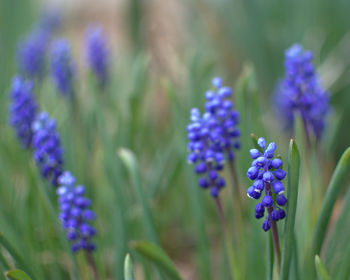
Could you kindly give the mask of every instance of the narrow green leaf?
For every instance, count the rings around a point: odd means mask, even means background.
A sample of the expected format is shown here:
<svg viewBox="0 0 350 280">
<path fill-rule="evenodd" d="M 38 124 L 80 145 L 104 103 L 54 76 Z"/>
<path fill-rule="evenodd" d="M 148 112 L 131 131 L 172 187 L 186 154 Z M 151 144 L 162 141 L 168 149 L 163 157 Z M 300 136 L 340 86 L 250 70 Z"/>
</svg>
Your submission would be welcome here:
<svg viewBox="0 0 350 280">
<path fill-rule="evenodd" d="M 350 274 L 350 264 L 349 266 L 350 260 L 350 244 L 348 241 L 345 246 L 341 249 L 342 258 L 340 263 L 333 272 L 335 275 L 336 276 L 335 279 L 340 279 L 340 280 L 344 279 L 348 279 Z"/>
<path fill-rule="evenodd" d="M 326 232 L 329 221 L 331 216 L 334 205 L 338 197 L 338 195 L 350 170 L 350 146 L 343 154 L 339 161 L 333 174 L 329 184 L 327 190 L 317 222 L 315 228 L 313 236 L 310 254 L 313 256 L 319 253 L 322 247 Z"/>
<path fill-rule="evenodd" d="M 335 226 L 333 227 L 333 231 L 328 240 L 325 256 L 324 262 L 327 266 L 330 273 L 334 270 L 339 270 L 339 264 L 344 261 L 344 244 L 348 243 L 348 238 L 350 234 L 350 187 L 348 184 L 346 194 L 342 202 L 342 209 L 339 213 Z"/>
<path fill-rule="evenodd" d="M 129 254 L 127 254 L 125 258 L 124 265 L 124 280 L 133 280 L 134 278 L 133 269 L 133 265 Z"/>
<path fill-rule="evenodd" d="M 0 231 L 0 244 L 4 246 L 4 248 L 8 251 L 15 261 L 17 265 L 25 269 L 26 271 L 31 272 L 31 271 L 22 257 L 17 251 L 10 243 L 2 233 Z"/>
<path fill-rule="evenodd" d="M 326 268 L 322 262 L 322 261 L 318 255 L 316 255 L 315 258 L 315 265 L 317 273 L 317 276 L 318 280 L 330 280 L 330 276 L 329 276 Z"/>
<path fill-rule="evenodd" d="M 31 280 L 31 279 L 24 271 L 17 269 L 16 269 L 9 271 L 5 272 L 5 276 L 12 280 Z"/>
<path fill-rule="evenodd" d="M 146 195 L 145 195 L 142 187 L 140 178 L 138 165 L 134 154 L 128 149 L 121 148 L 118 153 L 130 176 L 132 185 L 137 199 L 142 208 L 143 220 L 148 236 L 155 244 L 159 244 L 159 243 L 155 229 L 154 223 L 149 209 Z"/>
<path fill-rule="evenodd" d="M 282 255 L 281 270 L 280 279 L 288 279 L 291 260 L 293 253 L 293 249 L 296 245 L 296 241 L 294 235 L 294 228 L 296 211 L 298 194 L 299 180 L 300 158 L 299 152 L 296 144 L 294 140 L 295 139 L 291 139 L 289 147 L 288 160 L 288 188 L 287 193 L 288 201 L 286 211 L 286 217 L 284 231 L 284 239 L 283 244 Z M 298 262 L 298 260 L 295 261 Z"/>
<path fill-rule="evenodd" d="M 153 263 L 160 269 L 171 279 L 177 280 L 181 280 L 182 279 L 176 267 L 172 261 L 163 250 L 159 247 L 147 241 L 137 241 L 132 243 L 132 247 L 139 253 L 144 257 L 149 260 Z"/>
</svg>

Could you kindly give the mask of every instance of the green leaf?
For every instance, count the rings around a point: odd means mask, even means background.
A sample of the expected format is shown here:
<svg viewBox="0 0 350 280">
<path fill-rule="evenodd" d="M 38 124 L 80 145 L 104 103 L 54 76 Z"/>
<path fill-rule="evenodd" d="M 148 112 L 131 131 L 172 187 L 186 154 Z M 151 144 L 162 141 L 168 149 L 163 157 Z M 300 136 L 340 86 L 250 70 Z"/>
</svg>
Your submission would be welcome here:
<svg viewBox="0 0 350 280">
<path fill-rule="evenodd" d="M 139 173 L 139 170 L 135 155 L 129 150 L 124 148 L 120 148 L 118 153 L 130 176 L 132 185 L 137 199 L 142 208 L 143 220 L 148 236 L 154 243 L 159 244 L 159 243 L 155 229 L 154 223 L 149 209 L 146 195 L 144 193 Z"/>
<path fill-rule="evenodd" d="M 317 276 L 318 280 L 330 280 L 330 276 L 329 276 L 326 268 L 322 262 L 322 261 L 318 255 L 316 255 L 315 258 L 315 265 L 317 273 Z"/>
<path fill-rule="evenodd" d="M 174 264 L 164 251 L 159 247 L 147 241 L 137 241 L 132 243 L 132 247 L 139 253 L 144 257 L 149 260 L 153 263 L 161 270 L 171 279 L 177 280 L 181 280 L 182 279 L 175 265 Z"/>
<path fill-rule="evenodd" d="M 124 280 L 133 280 L 134 278 L 133 269 L 133 265 L 129 254 L 127 254 L 125 258 L 124 265 Z"/>
<path fill-rule="evenodd" d="M 288 160 L 288 188 L 287 193 L 288 201 L 286 211 L 286 217 L 284 231 L 284 236 L 282 254 L 281 270 L 280 279 L 288 279 L 291 260 L 293 253 L 293 248 L 297 246 L 296 241 L 294 235 L 294 228 L 296 211 L 298 194 L 299 180 L 300 161 L 300 157 L 298 149 L 294 139 L 291 139 L 289 147 Z M 294 261 L 298 263 L 298 259 Z"/>
<path fill-rule="evenodd" d="M 9 271 L 5 272 L 5 276 L 12 280 L 31 280 L 31 279 L 24 271 L 17 269 L 16 269 Z"/>
<path fill-rule="evenodd" d="M 315 228 L 312 240 L 310 255 L 313 256 L 319 253 L 322 247 L 323 242 L 325 237 L 328 225 L 332 212 L 335 203 L 341 190 L 345 180 L 350 170 L 350 146 L 343 154 L 339 161 L 333 174 L 330 182 L 328 186 L 327 190 L 317 222 Z"/>
<path fill-rule="evenodd" d="M 31 271 L 22 257 L 17 251 L 10 243 L 4 235 L 0 232 L 0 244 L 8 251 L 15 261 L 18 266 L 22 267 L 27 271 L 31 272 Z"/>
</svg>

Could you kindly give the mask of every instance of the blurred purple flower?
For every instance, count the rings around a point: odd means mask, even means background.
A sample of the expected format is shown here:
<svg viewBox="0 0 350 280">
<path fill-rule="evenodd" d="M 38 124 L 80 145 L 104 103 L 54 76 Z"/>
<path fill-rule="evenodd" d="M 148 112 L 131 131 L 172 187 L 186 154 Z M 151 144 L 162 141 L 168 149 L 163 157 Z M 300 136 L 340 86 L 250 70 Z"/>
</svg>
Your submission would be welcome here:
<svg viewBox="0 0 350 280">
<path fill-rule="evenodd" d="M 12 86 L 10 90 L 10 96 L 11 102 L 9 106 L 9 123 L 15 130 L 18 138 L 23 147 L 28 148 L 31 146 L 32 139 L 33 135 L 31 127 L 36 115 L 37 109 L 37 105 L 33 91 L 33 82 L 29 80 L 25 81 L 19 76 L 15 76 L 12 81 Z"/>
<path fill-rule="evenodd" d="M 303 120 L 307 133 L 313 133 L 317 138 L 321 138 L 325 125 L 325 119 L 329 109 L 329 101 L 328 94 L 321 85 L 319 81 L 319 78 L 312 64 L 313 54 L 309 51 L 304 51 L 301 45 L 295 44 L 285 51 L 285 75 L 283 79 L 278 85 L 277 90 L 276 104 L 279 112 L 284 118 L 287 127 L 292 128 L 293 126 L 295 115 L 299 114 Z"/>
<path fill-rule="evenodd" d="M 60 137 L 56 130 L 56 120 L 49 118 L 48 112 L 40 112 L 37 116 L 32 126 L 33 134 L 34 132 L 32 144 L 33 150 L 33 156 L 37 164 L 40 168 L 42 176 L 50 181 L 53 186 L 57 186 L 57 181 L 58 177 L 62 174 L 62 168 L 63 160 L 62 156 L 63 152 L 61 146 L 61 142 Z"/>
<path fill-rule="evenodd" d="M 102 27 L 98 25 L 91 25 L 86 29 L 85 36 L 85 41 L 86 57 L 88 65 L 91 71 L 95 74 L 99 84 L 103 89 L 109 81 L 109 66 L 110 53 L 105 35 L 104 35 Z"/>
<path fill-rule="evenodd" d="M 58 90 L 64 95 L 68 95 L 72 97 L 73 91 L 73 85 L 75 72 L 74 68 L 75 68 L 71 55 L 71 47 L 69 42 L 65 39 L 58 39 L 53 42 L 51 48 L 50 56 L 51 64 L 51 74 Z"/>
</svg>

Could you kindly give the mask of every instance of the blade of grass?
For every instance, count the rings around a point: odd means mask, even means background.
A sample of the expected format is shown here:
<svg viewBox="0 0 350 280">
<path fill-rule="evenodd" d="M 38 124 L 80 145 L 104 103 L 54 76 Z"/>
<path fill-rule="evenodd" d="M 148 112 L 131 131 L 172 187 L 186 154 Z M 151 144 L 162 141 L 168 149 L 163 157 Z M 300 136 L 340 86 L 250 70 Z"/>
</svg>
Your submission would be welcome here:
<svg viewBox="0 0 350 280">
<path fill-rule="evenodd" d="M 343 249 L 342 250 L 342 260 L 340 264 L 335 271 L 336 272 L 335 279 L 340 279 L 338 280 L 347 279 L 350 274 L 350 264 L 349 266 L 350 260 L 350 244 L 348 241 L 347 244 L 345 248 Z"/>
<path fill-rule="evenodd" d="M 330 182 L 328 186 L 327 190 L 317 222 L 315 228 L 312 240 L 311 249 L 310 254 L 313 256 L 319 253 L 322 247 L 323 242 L 326 234 L 327 228 L 332 212 L 335 203 L 338 197 L 338 195 L 348 174 L 350 170 L 350 146 L 343 154 L 339 161 L 333 174 Z"/>
<path fill-rule="evenodd" d="M 286 212 L 287 212 L 286 217 L 284 231 L 284 236 L 282 252 L 282 259 L 280 277 L 282 279 L 288 279 L 289 275 L 290 265 L 293 252 L 293 247 L 297 246 L 295 241 L 294 228 L 296 212 L 298 194 L 299 180 L 300 158 L 299 152 L 295 141 L 291 139 L 289 148 L 288 161 L 288 187 L 287 194 L 288 200 Z"/>
<path fill-rule="evenodd" d="M 328 268 L 331 274 L 334 270 L 339 270 L 339 264 L 343 262 L 344 256 L 343 246 L 347 243 L 348 237 L 350 234 L 350 189 L 348 185 L 348 190 L 343 200 L 342 205 L 342 209 L 339 214 L 335 226 L 333 227 L 333 231 L 330 235 L 329 240 L 327 244 L 325 255 L 325 264 Z"/>
<path fill-rule="evenodd" d="M 8 251 L 15 261 L 17 265 L 24 268 L 24 270 L 28 271 L 32 276 L 36 276 L 35 275 L 32 270 L 28 267 L 26 262 L 25 261 L 22 257 L 2 233 L 0 231 L 0 244 Z"/>
<path fill-rule="evenodd" d="M 147 241 L 137 241 L 132 243 L 132 248 L 134 249 L 144 257 L 149 260 L 151 261 L 160 269 L 171 279 L 177 280 L 181 280 L 182 279 L 177 269 L 174 264 L 164 251 L 159 247 Z"/>
<path fill-rule="evenodd" d="M 152 242 L 159 245 L 159 241 L 156 232 L 154 223 L 148 205 L 141 182 L 138 165 L 134 154 L 129 150 L 124 148 L 120 148 L 118 152 L 119 155 L 130 176 L 133 188 L 137 199 L 142 208 L 143 219 L 144 223 L 148 236 Z"/>
<path fill-rule="evenodd" d="M 31 279 L 24 271 L 17 269 L 16 269 L 9 271 L 5 272 L 6 277 L 7 277 L 12 280 L 31 280 Z"/>
<path fill-rule="evenodd" d="M 124 265 L 124 280 L 133 280 L 134 278 L 133 269 L 133 265 L 130 256 L 130 254 L 127 254 L 125 258 Z"/>
<path fill-rule="evenodd" d="M 322 261 L 318 255 L 316 255 L 315 258 L 315 264 L 317 275 L 318 280 L 330 280 L 330 276 L 329 276 L 326 268 L 322 262 Z M 345 279 L 347 278 L 343 278 L 341 279 Z"/>
</svg>

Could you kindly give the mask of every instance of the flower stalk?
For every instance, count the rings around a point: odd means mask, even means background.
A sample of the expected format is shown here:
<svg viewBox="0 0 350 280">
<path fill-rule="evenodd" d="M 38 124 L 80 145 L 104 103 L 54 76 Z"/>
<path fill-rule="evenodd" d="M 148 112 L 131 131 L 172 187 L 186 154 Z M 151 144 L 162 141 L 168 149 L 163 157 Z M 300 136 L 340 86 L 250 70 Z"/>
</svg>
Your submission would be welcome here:
<svg viewBox="0 0 350 280">
<path fill-rule="evenodd" d="M 219 196 L 215 198 L 216 206 L 220 222 L 224 236 L 224 244 L 229 261 L 231 277 L 236 280 L 242 279 L 240 275 L 240 271 L 238 267 L 237 260 L 234 252 L 234 248 L 232 243 L 225 218 L 224 213 L 221 202 L 220 198 Z"/>
</svg>

